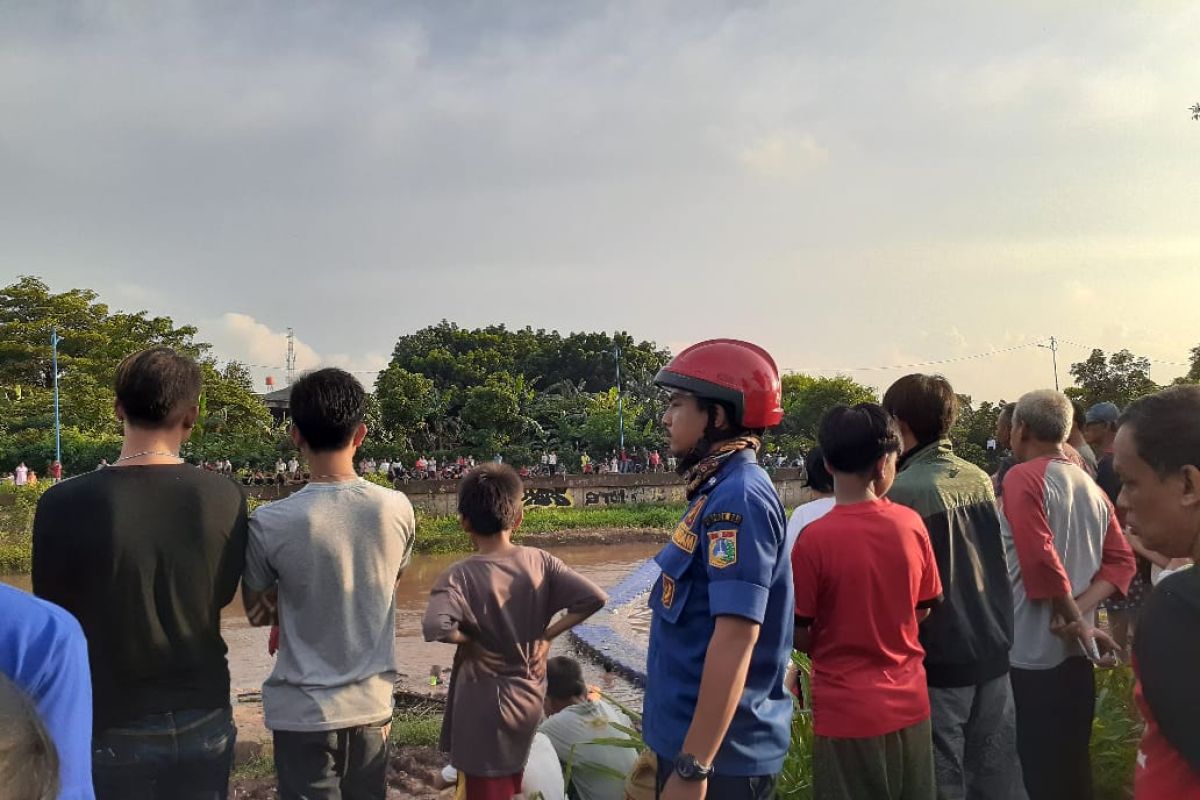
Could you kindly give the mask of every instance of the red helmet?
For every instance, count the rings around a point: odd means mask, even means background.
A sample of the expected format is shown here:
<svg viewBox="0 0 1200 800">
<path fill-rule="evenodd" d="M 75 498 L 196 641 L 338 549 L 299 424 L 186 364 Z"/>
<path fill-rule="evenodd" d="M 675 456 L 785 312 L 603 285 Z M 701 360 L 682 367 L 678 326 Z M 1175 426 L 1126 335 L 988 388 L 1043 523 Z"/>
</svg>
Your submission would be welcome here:
<svg viewBox="0 0 1200 800">
<path fill-rule="evenodd" d="M 780 379 L 778 369 L 773 359 L 765 350 L 749 342 L 730 339 L 717 339 L 701 342 L 685 349 L 656 374 L 655 383 L 660 386 L 685 391 L 702 398 L 729 403 L 734 408 L 735 423 L 746 429 L 770 428 L 780 423 L 783 416 Z"/>
</svg>

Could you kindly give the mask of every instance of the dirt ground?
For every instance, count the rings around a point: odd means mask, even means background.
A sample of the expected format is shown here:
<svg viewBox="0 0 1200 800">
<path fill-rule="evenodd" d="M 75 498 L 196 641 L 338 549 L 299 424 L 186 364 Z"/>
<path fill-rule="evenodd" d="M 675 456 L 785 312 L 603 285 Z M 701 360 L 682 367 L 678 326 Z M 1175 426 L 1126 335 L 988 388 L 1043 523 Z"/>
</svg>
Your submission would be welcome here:
<svg viewBox="0 0 1200 800">
<path fill-rule="evenodd" d="M 388 778 L 388 800 L 430 800 L 444 796 L 432 785 L 433 779 L 439 774 L 444 763 L 444 757 L 433 748 L 401 746 L 394 749 L 390 760 Z M 276 797 L 274 777 L 266 778 L 234 780 L 230 795 L 235 800 L 272 800 Z"/>
<path fill-rule="evenodd" d="M 234 705 L 234 716 L 238 731 L 235 755 L 235 775 L 231 783 L 230 797 L 236 800 L 274 800 L 276 796 L 274 776 L 259 778 L 238 777 L 236 767 L 268 754 L 271 736 L 264 723 L 261 704 L 248 697 L 248 702 L 239 702 Z M 393 745 L 388 772 L 388 800 L 429 800 L 442 797 L 453 797 L 453 792 L 439 793 L 434 784 L 446 762 L 445 756 L 432 747 L 404 745 Z M 427 699 L 415 694 L 404 692 L 397 695 L 397 707 L 424 714 L 439 707 L 440 699 L 435 698 Z"/>
</svg>

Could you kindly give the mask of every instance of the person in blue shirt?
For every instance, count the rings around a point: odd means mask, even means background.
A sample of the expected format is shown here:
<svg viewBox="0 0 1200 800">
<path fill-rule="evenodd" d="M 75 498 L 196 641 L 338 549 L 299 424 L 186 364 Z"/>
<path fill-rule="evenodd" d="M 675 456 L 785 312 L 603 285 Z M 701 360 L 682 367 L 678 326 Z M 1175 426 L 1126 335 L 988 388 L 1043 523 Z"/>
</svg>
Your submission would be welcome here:
<svg viewBox="0 0 1200 800">
<path fill-rule="evenodd" d="M 0 584 L 0 671 L 28 695 L 35 705 L 58 751 L 60 800 L 94 800 L 91 768 L 92 700 L 87 645 L 81 627 L 74 617 L 63 609 L 12 587 Z"/>
<path fill-rule="evenodd" d="M 792 701 L 783 684 L 792 649 L 793 593 L 790 561 L 786 546 L 786 514 L 771 481 L 756 461 L 763 431 L 782 419 L 780 379 L 775 363 L 763 349 L 746 342 L 724 339 L 702 342 L 683 351 L 656 375 L 655 382 L 672 393 L 663 420 L 687 487 L 688 508 L 668 543 L 655 558 L 662 572 L 651 593 L 652 619 L 643 720 L 645 741 L 658 758 L 658 797 L 679 800 L 709 797 L 721 800 L 754 800 L 771 797 L 789 745 Z"/>
</svg>

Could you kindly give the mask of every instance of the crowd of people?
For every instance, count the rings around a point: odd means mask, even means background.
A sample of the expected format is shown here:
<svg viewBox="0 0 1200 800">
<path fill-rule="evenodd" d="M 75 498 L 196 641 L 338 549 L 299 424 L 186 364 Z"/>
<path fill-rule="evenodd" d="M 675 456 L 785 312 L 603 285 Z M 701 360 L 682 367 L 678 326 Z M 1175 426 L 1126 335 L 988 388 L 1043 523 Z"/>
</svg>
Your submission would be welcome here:
<svg viewBox="0 0 1200 800">
<path fill-rule="evenodd" d="M 37 486 L 40 479 L 38 473 L 27 466 L 22 460 L 12 471 L 6 472 L 0 477 L 0 483 L 18 487 L 29 486 Z M 63 468 L 60 461 L 54 460 L 47 465 L 44 475 L 52 484 L 60 482 L 63 478 Z"/>
<path fill-rule="evenodd" d="M 578 472 L 573 472 L 555 451 L 545 451 L 540 455 L 538 463 L 515 465 L 521 478 L 560 476 L 564 475 L 633 474 L 675 472 L 678 460 L 673 454 L 664 458 L 657 449 L 641 448 L 633 451 L 613 449 L 605 458 L 594 459 L 585 451 L 579 456 Z M 463 455 L 441 462 L 436 457 L 419 454 L 408 467 L 400 457 L 361 457 L 357 463 L 360 476 L 374 475 L 398 488 L 416 481 L 433 480 L 459 480 L 477 465 L 474 455 Z M 237 468 L 228 458 L 201 459 L 194 464 L 200 469 L 231 477 L 248 487 L 280 486 L 306 483 L 310 477 L 309 467 L 294 454 L 285 461 L 281 456 L 273 466 L 248 462 Z M 760 463 L 769 470 L 790 467 L 804 469 L 805 462 L 803 454 L 790 458 L 780 453 L 763 456 Z M 0 481 L 18 486 L 38 484 L 38 475 L 21 462 L 16 469 L 0 477 Z M 53 484 L 63 479 L 62 463 L 53 460 L 45 471 Z M 95 466 L 97 470 L 111 466 L 105 457 Z M 504 458 L 497 454 L 492 461 L 503 464 Z"/>
<path fill-rule="evenodd" d="M 604 607 L 605 591 L 550 554 L 511 541 L 523 520 L 521 475 L 498 461 L 459 464 L 458 515 L 477 552 L 447 569 L 434 584 L 421 627 L 427 640 L 456 646 L 442 733 L 446 786 L 469 800 L 518 797 L 748 799 L 774 797 L 798 710 L 793 650 L 809 653 L 814 793 L 817 798 L 999 798 L 1061 800 L 1092 797 L 1089 751 L 1097 669 L 1133 661 L 1137 703 L 1145 722 L 1133 786 L 1137 800 L 1200 797 L 1200 687 L 1200 575 L 1191 565 L 1200 554 L 1200 386 L 1176 386 L 1118 409 L 1107 404 L 1078 410 L 1057 390 L 1028 391 L 1000 417 L 996 447 L 1011 454 L 993 477 L 955 455 L 949 437 L 958 397 L 943 377 L 915 374 L 899 379 L 877 403 L 831 409 L 822 420 L 806 478 L 815 498 L 788 514 L 760 461 L 762 434 L 782 419 L 778 370 L 767 352 L 747 342 L 714 339 L 683 350 L 655 379 L 670 394 L 663 422 L 689 504 L 655 561 L 640 755 L 622 746 L 633 720 L 588 690 L 576 661 L 548 657 L 551 642 Z M 116 370 L 116 411 L 126 430 L 121 454 L 109 467 L 63 482 L 41 496 L 34 524 L 33 595 L 0 585 L 0 784 L 11 798 L 226 798 L 236 736 L 219 614 L 239 589 L 250 624 L 271 627 L 275 666 L 262 691 L 280 798 L 385 798 L 395 678 L 395 588 L 410 563 L 417 527 L 407 496 L 362 479 L 354 461 L 365 434 L 366 393 L 350 374 L 330 368 L 303 375 L 291 388 L 292 434 L 309 480 L 302 490 L 248 514 L 244 491 L 220 469 L 198 470 L 178 456 L 197 419 L 201 374 L 195 362 L 164 347 L 129 355 Z M 1110 627 L 1126 612 L 1125 632 L 1104 629 L 1097 616 L 1107 602 Z"/>
</svg>

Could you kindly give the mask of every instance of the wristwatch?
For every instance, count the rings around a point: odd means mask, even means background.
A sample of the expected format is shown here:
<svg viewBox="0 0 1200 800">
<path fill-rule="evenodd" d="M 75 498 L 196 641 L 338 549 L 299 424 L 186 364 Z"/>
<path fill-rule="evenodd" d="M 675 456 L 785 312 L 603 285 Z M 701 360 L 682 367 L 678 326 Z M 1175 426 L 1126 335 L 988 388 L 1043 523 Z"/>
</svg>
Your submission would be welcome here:
<svg viewBox="0 0 1200 800">
<path fill-rule="evenodd" d="M 674 763 L 674 771 L 683 781 L 696 782 L 706 780 L 714 771 L 711 765 L 703 765 L 692 755 L 684 753 L 677 756 Z"/>
</svg>

